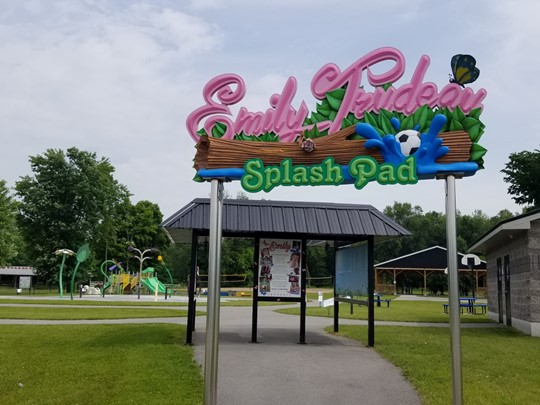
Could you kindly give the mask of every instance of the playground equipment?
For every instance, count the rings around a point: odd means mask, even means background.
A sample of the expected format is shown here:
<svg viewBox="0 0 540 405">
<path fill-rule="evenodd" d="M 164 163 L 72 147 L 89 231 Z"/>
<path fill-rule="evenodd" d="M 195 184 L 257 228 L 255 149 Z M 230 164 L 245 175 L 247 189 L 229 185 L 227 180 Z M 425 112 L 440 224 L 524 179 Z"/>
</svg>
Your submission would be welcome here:
<svg viewBox="0 0 540 405">
<path fill-rule="evenodd" d="M 65 249 L 59 249 L 54 252 L 54 254 L 58 256 L 62 255 L 62 261 L 60 266 L 59 279 L 59 284 L 60 298 L 64 297 L 63 296 L 63 270 L 65 262 L 66 256 L 72 256 L 76 254 L 72 251 L 73 250 L 63 248 Z"/>
<path fill-rule="evenodd" d="M 143 251 L 140 250 L 132 246 L 128 246 L 128 251 L 134 255 L 132 256 L 138 260 L 140 265 L 138 275 L 139 279 L 143 278 L 142 277 L 141 275 L 142 271 L 142 266 L 145 260 L 146 260 L 152 257 L 150 256 L 146 256 L 148 253 L 148 255 L 152 255 L 158 252 L 158 249 L 154 248 L 147 249 Z M 138 291 L 138 299 L 140 299 L 141 282 L 139 280 L 137 289 Z"/>
<path fill-rule="evenodd" d="M 110 288 L 110 293 L 119 295 L 126 294 L 130 294 L 133 290 L 134 286 L 136 286 L 138 278 L 130 274 L 125 272 L 122 266 L 122 263 L 114 260 L 107 260 L 102 263 L 100 270 L 106 280 L 103 287 L 103 297 L 105 294 L 106 290 Z M 109 275 L 104 271 L 104 267 L 109 264 L 112 264 L 107 268 Z"/>
<path fill-rule="evenodd" d="M 80 264 L 86 260 L 89 257 L 90 253 L 89 245 L 88 244 L 84 244 L 84 245 L 80 247 L 76 255 L 77 263 L 72 275 L 70 292 L 71 300 L 73 300 L 73 293 L 75 277 Z"/>
<path fill-rule="evenodd" d="M 136 290 L 139 283 L 139 279 L 138 274 L 134 274 L 126 273 L 122 267 L 121 263 L 113 260 L 107 260 L 102 263 L 100 270 L 106 280 L 104 285 L 102 294 L 105 296 L 105 292 L 110 288 L 110 294 L 116 294 L 120 295 L 125 294 L 131 294 Z M 164 293 L 167 291 L 167 287 L 155 277 L 155 270 L 153 267 L 149 267 L 142 271 L 141 272 L 141 284 L 153 293 Z M 105 266 L 110 265 L 108 268 L 108 275 L 105 271 Z"/>
<path fill-rule="evenodd" d="M 60 267 L 59 277 L 60 297 L 61 299 L 63 296 L 63 270 L 65 262 L 66 256 L 71 256 L 76 255 L 77 263 L 73 272 L 71 282 L 71 289 L 70 293 L 71 297 L 71 300 L 73 300 L 73 291 L 76 274 L 80 264 L 86 260 L 90 254 L 89 244 L 83 244 L 78 250 L 76 254 L 72 250 L 68 249 L 58 249 L 53 253 L 58 256 L 62 255 L 62 261 Z"/>
<path fill-rule="evenodd" d="M 162 256 L 160 254 L 157 259 L 158 259 L 159 262 L 167 272 L 169 276 L 170 281 L 170 285 L 173 285 L 174 283 L 173 278 L 169 270 L 165 264 L 165 263 Z"/>
<path fill-rule="evenodd" d="M 153 267 L 149 267 L 141 272 L 141 282 L 150 292 L 155 293 L 157 288 L 158 293 L 166 293 L 166 286 L 160 281 L 155 276 L 155 271 Z"/>
</svg>

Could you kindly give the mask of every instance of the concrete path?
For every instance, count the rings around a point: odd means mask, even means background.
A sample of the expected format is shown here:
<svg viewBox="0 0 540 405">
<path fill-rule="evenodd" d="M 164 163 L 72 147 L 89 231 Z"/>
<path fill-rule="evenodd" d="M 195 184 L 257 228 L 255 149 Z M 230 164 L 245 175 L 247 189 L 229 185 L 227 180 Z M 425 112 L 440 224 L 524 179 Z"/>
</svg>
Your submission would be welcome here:
<svg viewBox="0 0 540 405">
<path fill-rule="evenodd" d="M 259 312 L 258 344 L 251 343 L 251 307 L 222 307 L 220 313 L 220 335 L 217 397 L 219 405 L 256 404 L 260 405 L 291 404 L 295 405 L 354 404 L 421 404 L 420 399 L 409 383 L 404 379 L 400 370 L 385 360 L 372 349 L 367 348 L 352 340 L 327 334 L 323 329 L 333 323 L 329 318 L 308 317 L 306 323 L 306 344 L 299 344 L 299 317 L 276 313 L 273 306 L 260 307 Z M 194 341 L 196 360 L 204 367 L 205 318 L 198 318 Z"/>
</svg>

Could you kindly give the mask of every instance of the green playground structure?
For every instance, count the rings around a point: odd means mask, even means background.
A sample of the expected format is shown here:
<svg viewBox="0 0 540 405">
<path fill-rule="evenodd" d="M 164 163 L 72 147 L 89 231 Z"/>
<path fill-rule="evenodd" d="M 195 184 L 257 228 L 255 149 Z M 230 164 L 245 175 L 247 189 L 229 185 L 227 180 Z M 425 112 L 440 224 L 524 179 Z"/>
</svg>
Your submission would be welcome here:
<svg viewBox="0 0 540 405">
<path fill-rule="evenodd" d="M 102 263 L 100 270 L 105 278 L 104 286 L 102 290 L 103 297 L 108 289 L 110 294 L 130 294 L 137 290 L 138 280 L 138 275 L 125 272 L 120 263 L 113 260 L 107 260 Z M 153 267 L 149 267 L 141 272 L 141 285 L 147 289 L 150 293 L 156 293 L 156 288 L 158 293 L 167 293 L 167 286 L 161 282 L 155 275 L 156 271 Z M 168 269 L 164 265 L 164 267 L 172 281 L 172 277 Z M 108 268 L 109 272 L 104 268 L 108 265 L 112 265 Z M 172 291 L 169 288 L 169 295 Z"/>
<path fill-rule="evenodd" d="M 158 293 L 166 293 L 166 286 L 153 275 L 155 271 L 153 267 L 149 267 L 142 271 L 141 276 L 141 282 L 150 292 L 155 293 L 157 288 Z"/>
</svg>

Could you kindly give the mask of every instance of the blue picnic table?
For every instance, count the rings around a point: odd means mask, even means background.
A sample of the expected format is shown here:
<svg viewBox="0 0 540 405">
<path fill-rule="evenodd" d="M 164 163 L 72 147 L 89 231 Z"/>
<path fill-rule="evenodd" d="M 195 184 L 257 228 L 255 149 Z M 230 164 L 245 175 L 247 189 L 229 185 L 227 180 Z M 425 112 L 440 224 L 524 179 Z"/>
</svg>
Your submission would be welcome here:
<svg viewBox="0 0 540 405">
<path fill-rule="evenodd" d="M 383 299 L 384 294 L 374 293 L 374 302 L 378 303 L 377 304 L 377 308 L 381 306 L 381 301 L 382 301 L 387 303 L 387 307 L 389 307 L 391 299 Z"/>
<path fill-rule="evenodd" d="M 465 313 L 477 315 L 478 314 L 477 309 L 481 310 L 480 314 L 487 314 L 487 304 L 483 303 L 479 304 L 476 304 L 477 298 L 473 297 L 459 297 L 460 305 L 461 314 Z M 449 303 L 443 304 L 443 309 L 446 314 L 448 314 Z"/>
</svg>

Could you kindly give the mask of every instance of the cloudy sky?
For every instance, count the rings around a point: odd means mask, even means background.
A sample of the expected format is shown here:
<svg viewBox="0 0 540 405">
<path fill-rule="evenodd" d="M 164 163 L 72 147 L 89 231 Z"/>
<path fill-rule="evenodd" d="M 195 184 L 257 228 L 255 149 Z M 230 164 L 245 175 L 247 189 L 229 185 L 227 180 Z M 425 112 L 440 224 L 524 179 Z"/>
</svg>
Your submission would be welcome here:
<svg viewBox="0 0 540 405">
<path fill-rule="evenodd" d="M 252 111 L 267 110 L 270 96 L 281 91 L 289 75 L 298 78 L 298 91 L 292 104 L 297 108 L 303 100 L 312 111 L 316 102 L 308 87 L 315 72 L 330 61 L 344 69 L 371 50 L 388 45 L 400 49 L 406 58 L 407 69 L 401 83 L 407 83 L 421 55 L 429 55 L 432 61 L 425 79 L 442 86 L 447 82 L 452 54 L 465 53 L 475 55 L 481 75 L 471 88 L 488 90 L 482 117 L 487 129 L 480 143 L 488 149 L 484 170 L 457 182 L 457 208 L 465 214 L 480 209 L 492 216 L 502 209 L 520 210 L 507 195 L 501 172 L 510 153 L 540 148 L 540 123 L 538 111 L 540 52 L 538 14 L 540 3 L 533 1 L 469 1 L 437 2 L 425 0 L 354 1 L 282 0 L 263 2 L 248 0 L 114 0 L 0 0 L 0 177 L 13 186 L 20 176 L 30 174 L 28 156 L 41 154 L 47 149 L 77 147 L 109 158 L 116 169 L 115 177 L 133 193 L 133 202 L 145 199 L 158 203 L 166 218 L 196 197 L 209 197 L 210 184 L 193 182 L 194 143 L 184 126 L 188 114 L 203 104 L 202 89 L 209 80 L 222 73 L 236 73 L 244 79 L 248 91 L 241 105 Z M 381 186 L 373 182 L 359 192 L 352 185 L 336 187 L 275 188 L 270 194 L 252 194 L 250 198 L 371 204 L 380 209 L 396 201 L 412 203 L 428 210 L 444 211 L 445 195 L 444 181 L 428 180 L 413 186 Z M 241 189 L 238 181 L 224 185 L 232 197 Z"/>
</svg>

